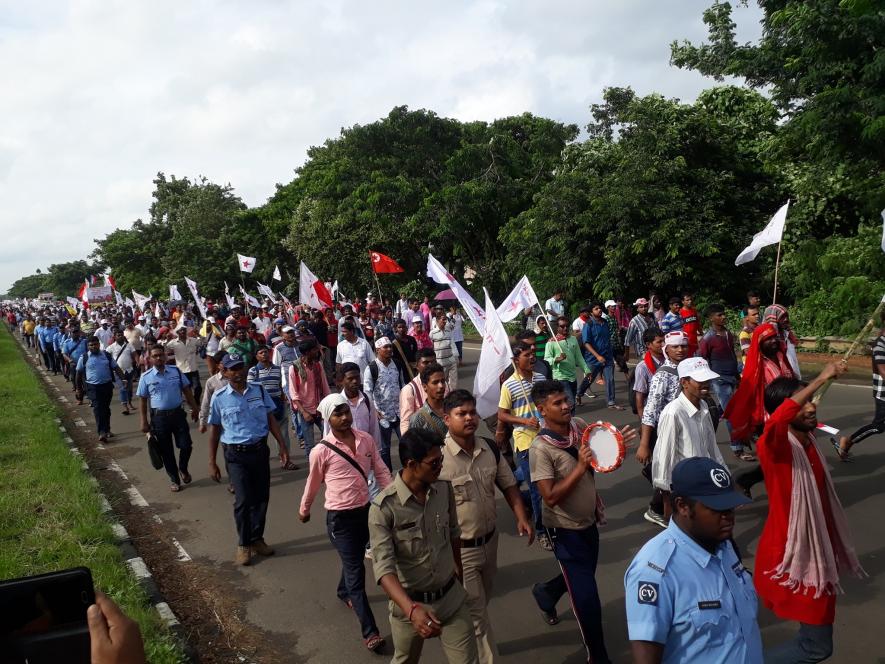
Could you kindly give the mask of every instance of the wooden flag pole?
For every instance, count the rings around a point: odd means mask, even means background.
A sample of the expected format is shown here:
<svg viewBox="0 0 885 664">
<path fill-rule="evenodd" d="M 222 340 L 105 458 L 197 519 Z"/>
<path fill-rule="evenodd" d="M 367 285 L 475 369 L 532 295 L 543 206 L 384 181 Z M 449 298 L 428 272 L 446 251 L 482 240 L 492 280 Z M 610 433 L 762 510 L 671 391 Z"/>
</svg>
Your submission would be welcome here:
<svg viewBox="0 0 885 664">
<path fill-rule="evenodd" d="M 774 284 L 772 304 L 776 304 L 777 293 L 779 265 L 781 252 L 781 247 L 782 241 L 778 243 L 778 248 L 777 252 L 775 273 L 774 280 Z"/>
<path fill-rule="evenodd" d="M 857 349 L 869 333 L 875 326 L 885 306 L 885 295 L 871 315 L 866 324 L 855 338 L 853 342 L 841 360 L 845 364 L 848 359 Z M 833 381 L 832 379 L 824 384 L 816 394 L 813 399 L 813 403 L 819 403 Z"/>
</svg>

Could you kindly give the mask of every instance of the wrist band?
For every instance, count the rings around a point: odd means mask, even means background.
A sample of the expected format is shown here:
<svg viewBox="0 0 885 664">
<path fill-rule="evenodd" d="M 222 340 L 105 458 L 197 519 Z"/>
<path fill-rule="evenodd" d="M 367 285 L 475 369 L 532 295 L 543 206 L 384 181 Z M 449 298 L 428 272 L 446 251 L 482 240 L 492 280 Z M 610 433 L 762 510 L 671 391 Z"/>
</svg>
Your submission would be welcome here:
<svg viewBox="0 0 885 664">
<path fill-rule="evenodd" d="M 411 622 L 412 617 L 414 610 L 420 605 L 417 603 L 412 602 L 408 616 L 408 620 Z"/>
</svg>

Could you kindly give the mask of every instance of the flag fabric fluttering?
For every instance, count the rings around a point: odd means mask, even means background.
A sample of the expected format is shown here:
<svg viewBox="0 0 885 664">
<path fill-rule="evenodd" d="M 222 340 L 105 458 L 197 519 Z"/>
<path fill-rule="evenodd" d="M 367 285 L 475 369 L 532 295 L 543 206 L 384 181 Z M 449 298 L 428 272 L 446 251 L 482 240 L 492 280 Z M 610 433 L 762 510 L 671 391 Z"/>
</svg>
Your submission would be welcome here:
<svg viewBox="0 0 885 664">
<path fill-rule="evenodd" d="M 229 287 L 226 281 L 224 281 L 225 290 L 224 292 L 228 308 L 231 309 L 235 306 L 234 298 L 230 295 L 229 291 Z"/>
<path fill-rule="evenodd" d="M 179 291 L 177 285 L 173 284 L 169 286 L 170 300 L 173 301 L 179 301 L 183 300 Z"/>
<path fill-rule="evenodd" d="M 530 308 L 536 305 L 540 306 L 540 303 L 526 275 L 524 275 L 516 285 L 509 295 L 503 301 L 496 310 L 498 315 L 502 322 L 508 322 L 514 319 L 525 309 Z"/>
<path fill-rule="evenodd" d="M 144 312 L 144 305 L 151 299 L 147 296 L 142 295 L 138 293 L 133 289 L 132 292 L 136 307 Z"/>
<path fill-rule="evenodd" d="M 267 285 L 258 282 L 258 291 L 263 295 L 269 298 L 272 302 L 276 303 L 277 299 L 275 294 L 273 290 Z"/>
<path fill-rule="evenodd" d="M 112 275 L 109 273 L 105 276 L 105 285 L 107 286 L 111 286 L 113 290 L 117 290 L 117 286 L 115 280 Z"/>
<path fill-rule="evenodd" d="M 204 319 L 208 318 L 207 312 L 203 300 L 199 295 L 196 282 L 185 276 L 184 279 L 190 291 L 201 314 Z"/>
<path fill-rule="evenodd" d="M 300 264 L 299 293 L 299 299 L 301 304 L 306 304 L 311 307 L 317 309 L 322 309 L 326 307 L 332 308 L 334 305 L 333 298 L 323 282 L 312 273 L 302 260 Z"/>
<path fill-rule="evenodd" d="M 249 305 L 257 308 L 261 308 L 261 303 L 253 296 L 248 293 L 241 285 L 240 290 L 245 300 Z"/>
<path fill-rule="evenodd" d="M 438 283 L 446 285 L 453 291 L 466 314 L 480 334 L 484 334 L 484 322 L 486 313 L 473 298 L 436 258 L 429 254 L 426 275 Z"/>
<path fill-rule="evenodd" d="M 773 216 L 763 230 L 753 236 L 751 243 L 739 254 L 735 261 L 736 266 L 749 262 L 754 260 L 762 248 L 781 242 L 790 202 L 789 199 Z"/>
<path fill-rule="evenodd" d="M 125 304 L 123 297 L 121 293 L 115 289 L 113 289 L 113 292 L 115 297 L 115 301 L 117 305 L 122 306 Z"/>
<path fill-rule="evenodd" d="M 256 261 L 256 257 L 250 257 L 242 255 L 238 253 L 237 255 L 239 268 L 242 272 L 252 273 L 255 267 Z"/>
<path fill-rule="evenodd" d="M 486 289 L 484 289 L 486 304 L 482 348 L 475 376 L 473 390 L 476 400 L 476 409 L 481 418 L 489 417 L 497 412 L 501 389 L 500 376 L 507 368 L 511 362 L 512 353 L 507 333 Z"/>
<path fill-rule="evenodd" d="M 397 262 L 388 256 L 375 251 L 369 251 L 369 253 L 373 271 L 377 274 L 396 273 L 401 273 L 405 271 Z"/>
<path fill-rule="evenodd" d="M 278 266 L 275 266 L 274 271 L 272 277 L 273 279 L 278 281 L 282 281 L 280 270 Z"/>
</svg>

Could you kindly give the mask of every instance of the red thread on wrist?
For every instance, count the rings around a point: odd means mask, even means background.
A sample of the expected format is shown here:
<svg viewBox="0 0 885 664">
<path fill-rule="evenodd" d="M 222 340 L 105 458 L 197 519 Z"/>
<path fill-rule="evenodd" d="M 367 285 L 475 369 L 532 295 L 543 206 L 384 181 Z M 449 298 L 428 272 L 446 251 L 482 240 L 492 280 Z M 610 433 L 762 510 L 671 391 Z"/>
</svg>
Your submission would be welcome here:
<svg viewBox="0 0 885 664">
<path fill-rule="evenodd" d="M 412 617 L 414 610 L 420 605 L 417 603 L 412 602 L 408 616 L 408 620 L 411 622 Z"/>
</svg>

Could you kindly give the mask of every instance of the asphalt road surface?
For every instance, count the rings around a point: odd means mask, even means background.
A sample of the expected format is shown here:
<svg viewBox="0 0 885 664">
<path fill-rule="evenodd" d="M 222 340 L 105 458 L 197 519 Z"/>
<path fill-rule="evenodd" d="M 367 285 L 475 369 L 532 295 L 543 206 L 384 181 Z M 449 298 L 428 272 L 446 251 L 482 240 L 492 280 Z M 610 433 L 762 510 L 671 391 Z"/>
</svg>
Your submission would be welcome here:
<svg viewBox="0 0 885 664">
<path fill-rule="evenodd" d="M 106 447 L 193 559 L 193 563 L 218 569 L 218 578 L 240 602 L 247 621 L 296 645 L 287 661 L 331 664 L 387 661 L 363 648 L 356 619 L 335 597 L 340 562 L 326 535 L 322 496 L 315 502 L 310 523 L 302 525 L 296 516 L 307 473 L 303 452 L 296 448 L 292 458 L 301 466 L 297 471 L 281 471 L 272 456 L 272 485 L 266 539 L 278 553 L 245 569 L 233 566 L 236 541 L 230 497 L 223 484 L 215 484 L 207 476 L 207 437 L 193 428 L 194 448 L 190 469 L 195 481 L 178 494 L 170 493 L 165 473 L 151 468 L 137 416 L 122 417 L 115 394 L 112 428 L 116 435 Z M 854 463 L 838 463 L 825 438 L 818 439 L 830 464 L 839 496 L 846 508 L 856 549 L 870 579 L 842 578 L 845 593 L 837 604 L 834 662 L 885 662 L 885 646 L 880 635 L 885 584 L 885 539 L 881 520 L 885 503 L 881 491 L 885 477 L 885 437 L 872 437 L 854 449 Z M 529 590 L 533 583 L 553 577 L 559 571 L 552 554 L 515 536 L 514 520 L 503 499 L 498 498 L 499 566 L 490 612 L 503 663 L 584 662 L 579 632 L 565 597 L 559 604 L 561 623 L 551 628 L 543 623 Z M 623 574 L 634 553 L 660 529 L 642 519 L 650 489 L 629 452 L 623 467 L 608 475 L 597 475 L 597 485 L 607 505 L 608 525 L 602 528 L 598 574 L 607 648 L 615 662 L 629 661 L 624 605 Z M 852 430 L 872 417 L 872 394 L 867 385 L 836 385 L 829 391 L 819 412 L 820 420 L 841 429 Z M 753 556 L 767 511 L 764 488 L 759 485 L 753 503 L 737 513 L 736 538 L 745 555 L 745 565 L 753 569 Z M 578 414 L 590 421 L 601 419 L 620 425 L 636 422 L 632 413 L 608 411 L 604 397 L 586 400 Z M 782 622 L 763 607 L 758 616 L 766 646 L 792 637 L 798 625 Z M 386 597 L 375 583 L 368 564 L 368 590 L 374 613 L 385 637 L 389 638 Z M 467 344 L 460 384 L 470 389 L 478 356 L 478 345 Z M 426 642 L 423 662 L 445 662 L 438 641 Z M 733 470 L 745 464 L 733 460 L 720 430 L 721 451 Z M 93 428 L 90 408 L 69 405 Z M 623 375 L 618 376 L 617 393 L 622 404 L 625 397 Z"/>
</svg>

